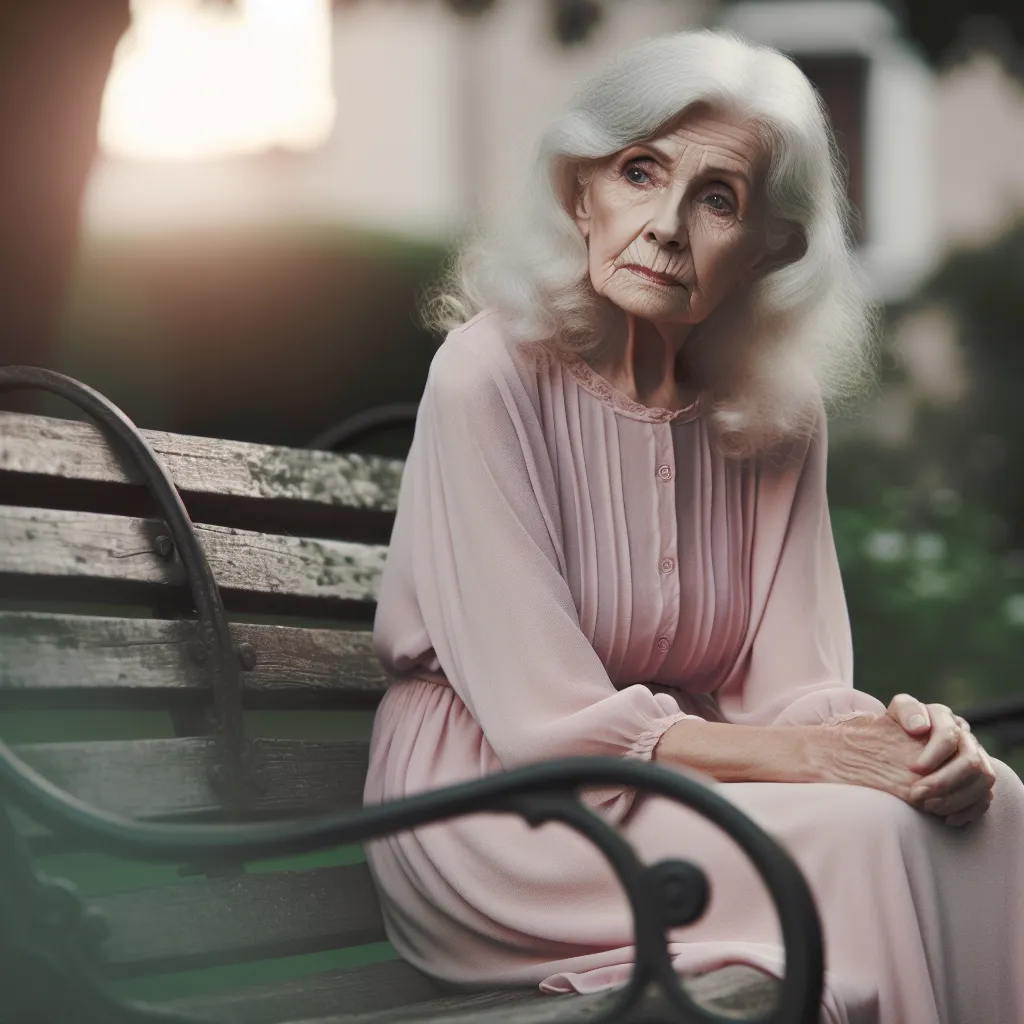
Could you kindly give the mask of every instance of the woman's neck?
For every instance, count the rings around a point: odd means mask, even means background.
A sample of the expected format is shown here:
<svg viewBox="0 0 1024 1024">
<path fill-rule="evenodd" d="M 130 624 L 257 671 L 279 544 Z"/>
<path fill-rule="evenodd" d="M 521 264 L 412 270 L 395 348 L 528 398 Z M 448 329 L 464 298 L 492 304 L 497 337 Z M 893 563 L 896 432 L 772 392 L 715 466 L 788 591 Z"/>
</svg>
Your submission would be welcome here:
<svg viewBox="0 0 1024 1024">
<path fill-rule="evenodd" d="M 602 354 L 590 366 L 614 387 L 641 405 L 674 410 L 684 408 L 693 403 L 698 394 L 678 379 L 678 358 L 690 330 L 690 325 L 681 325 L 669 331 L 627 312 L 625 331 L 614 334 Z"/>
</svg>

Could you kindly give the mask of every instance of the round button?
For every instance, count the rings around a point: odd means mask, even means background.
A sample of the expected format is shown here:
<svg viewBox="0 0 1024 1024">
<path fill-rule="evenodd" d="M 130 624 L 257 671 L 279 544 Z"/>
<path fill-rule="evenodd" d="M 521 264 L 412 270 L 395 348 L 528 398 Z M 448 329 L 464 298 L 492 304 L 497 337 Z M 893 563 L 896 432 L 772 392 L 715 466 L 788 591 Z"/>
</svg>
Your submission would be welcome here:
<svg viewBox="0 0 1024 1024">
<path fill-rule="evenodd" d="M 660 564 L 661 571 L 666 574 L 673 572 L 675 565 L 675 561 L 671 558 L 664 558 Z"/>
<path fill-rule="evenodd" d="M 671 466 L 666 464 L 664 464 L 658 467 L 658 474 L 661 479 L 666 481 L 671 480 L 673 474 Z"/>
<path fill-rule="evenodd" d="M 662 652 L 666 652 L 670 646 L 670 640 L 666 637 L 661 637 L 657 639 L 656 644 L 657 648 Z"/>
</svg>

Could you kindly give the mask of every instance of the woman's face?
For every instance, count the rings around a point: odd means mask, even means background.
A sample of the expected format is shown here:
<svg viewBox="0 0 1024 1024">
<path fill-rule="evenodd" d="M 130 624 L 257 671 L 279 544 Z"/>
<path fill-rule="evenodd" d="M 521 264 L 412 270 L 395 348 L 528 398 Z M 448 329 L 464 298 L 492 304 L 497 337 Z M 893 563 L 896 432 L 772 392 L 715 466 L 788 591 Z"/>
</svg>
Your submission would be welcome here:
<svg viewBox="0 0 1024 1024">
<path fill-rule="evenodd" d="M 695 111 L 687 113 L 660 137 L 625 148 L 599 165 L 577 203 L 575 218 L 588 243 L 590 279 L 596 291 L 626 312 L 660 324 L 695 324 L 705 319 L 736 286 L 752 281 L 766 252 L 765 220 L 760 188 L 765 155 L 753 127 L 730 115 Z"/>
</svg>

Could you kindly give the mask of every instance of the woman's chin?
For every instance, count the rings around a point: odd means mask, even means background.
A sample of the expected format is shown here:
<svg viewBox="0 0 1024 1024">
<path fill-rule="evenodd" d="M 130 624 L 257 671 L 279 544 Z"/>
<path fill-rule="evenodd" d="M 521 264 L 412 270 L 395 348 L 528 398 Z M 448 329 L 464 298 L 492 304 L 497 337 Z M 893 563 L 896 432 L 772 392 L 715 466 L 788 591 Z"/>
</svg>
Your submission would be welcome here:
<svg viewBox="0 0 1024 1024">
<path fill-rule="evenodd" d="M 649 320 L 679 323 L 687 320 L 689 311 L 688 294 L 683 288 L 663 289 L 656 286 L 639 293 L 633 292 L 627 295 L 611 296 L 612 300 L 623 312 Z"/>
</svg>

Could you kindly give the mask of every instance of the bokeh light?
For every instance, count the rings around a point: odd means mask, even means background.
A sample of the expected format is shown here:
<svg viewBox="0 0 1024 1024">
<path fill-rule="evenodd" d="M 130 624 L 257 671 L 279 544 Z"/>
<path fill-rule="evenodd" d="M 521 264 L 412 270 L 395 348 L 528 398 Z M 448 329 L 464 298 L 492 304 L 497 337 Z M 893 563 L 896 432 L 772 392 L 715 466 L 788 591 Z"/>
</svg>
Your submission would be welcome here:
<svg viewBox="0 0 1024 1024">
<path fill-rule="evenodd" d="M 100 126 L 100 144 L 108 154 L 119 157 L 182 160 L 231 156 L 277 147 L 302 150 L 316 147 L 329 135 L 335 113 L 331 76 L 331 0 L 239 0 L 234 4 L 204 4 L 196 0 L 133 0 L 133 26 L 118 48 L 104 97 Z"/>
</svg>

